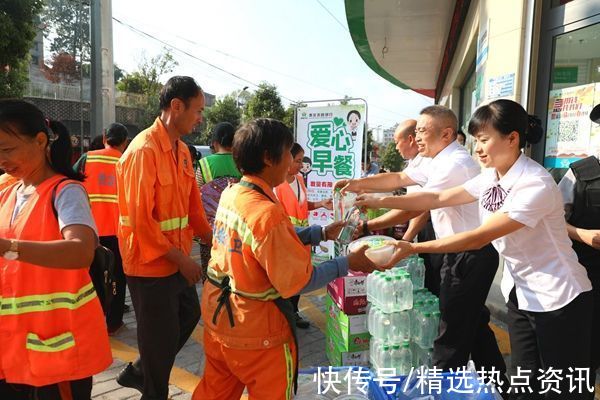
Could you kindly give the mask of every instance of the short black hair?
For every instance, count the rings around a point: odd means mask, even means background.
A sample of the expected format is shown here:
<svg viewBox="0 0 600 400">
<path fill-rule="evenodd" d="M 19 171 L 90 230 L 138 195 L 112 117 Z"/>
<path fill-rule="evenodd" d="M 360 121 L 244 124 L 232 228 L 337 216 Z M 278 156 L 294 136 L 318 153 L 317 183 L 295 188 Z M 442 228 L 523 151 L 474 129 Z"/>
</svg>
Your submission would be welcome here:
<svg viewBox="0 0 600 400">
<path fill-rule="evenodd" d="M 302 161 L 303 163 L 307 163 L 311 165 L 312 167 L 312 161 L 310 157 L 306 156 L 304 156 Z"/>
<path fill-rule="evenodd" d="M 195 146 L 190 144 L 187 144 L 188 150 L 189 150 L 192 161 L 192 163 L 194 163 L 202 157 L 198 157 L 199 154 Z"/>
<path fill-rule="evenodd" d="M 474 112 L 470 120 L 468 128 L 469 134 L 474 136 L 488 126 L 490 126 L 501 134 L 506 136 L 515 131 L 519 134 L 519 142 L 520 148 L 524 148 L 527 142 L 534 144 L 540 141 L 543 135 L 543 130 L 541 126 L 541 122 L 536 116 L 530 116 L 520 104 L 511 100 L 504 99 L 500 99 L 480 107 Z"/>
<path fill-rule="evenodd" d="M 186 76 L 172 76 L 161 89 L 159 97 L 160 110 L 166 110 L 170 108 L 171 101 L 176 98 L 184 102 L 185 106 L 188 107 L 190 99 L 194 98 L 203 93 L 201 88 L 192 77 Z"/>
<path fill-rule="evenodd" d="M 231 123 L 227 122 L 220 122 L 213 127 L 212 134 L 212 142 L 216 142 L 215 141 L 224 147 L 229 148 L 232 146 L 235 132 L 235 127 Z"/>
<path fill-rule="evenodd" d="M 304 153 L 304 150 L 300 144 L 296 142 L 292 145 L 291 152 L 292 156 L 295 157 L 301 152 Z"/>
<path fill-rule="evenodd" d="M 127 140 L 128 136 L 128 131 L 126 127 L 122 124 L 118 123 L 113 123 L 105 130 L 105 135 L 107 143 L 111 146 L 119 146 Z"/>
<path fill-rule="evenodd" d="M 358 116 L 359 120 L 361 119 L 361 115 L 359 111 L 355 110 L 351 110 L 347 115 L 347 120 L 346 118 L 347 122 L 352 114 L 356 114 Z"/>
<path fill-rule="evenodd" d="M 462 136 L 466 141 L 466 136 L 464 132 L 462 130 L 458 130 L 457 132 L 457 136 Z"/>
<path fill-rule="evenodd" d="M 444 120 L 449 123 L 454 135 L 456 135 L 458 128 L 458 120 L 455 113 L 449 108 L 441 105 L 432 105 L 424 108 L 420 111 L 420 115 L 427 115 L 435 119 L 439 119 Z"/>
<path fill-rule="evenodd" d="M 261 172 L 265 167 L 263 157 L 265 154 L 274 162 L 279 162 L 282 158 L 285 151 L 289 152 L 294 142 L 293 135 L 287 126 L 280 121 L 274 119 L 264 118 L 260 118 L 248 122 L 243 125 L 235 132 L 232 151 L 234 160 L 239 170 L 243 173 L 255 174 Z"/>
</svg>

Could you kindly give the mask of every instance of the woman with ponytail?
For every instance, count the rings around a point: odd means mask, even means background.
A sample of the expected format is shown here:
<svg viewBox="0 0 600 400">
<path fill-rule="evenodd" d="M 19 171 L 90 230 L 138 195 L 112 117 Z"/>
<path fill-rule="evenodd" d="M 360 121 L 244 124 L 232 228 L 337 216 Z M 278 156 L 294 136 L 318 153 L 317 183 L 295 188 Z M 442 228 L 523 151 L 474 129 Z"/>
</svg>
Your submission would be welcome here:
<svg viewBox="0 0 600 400">
<path fill-rule="evenodd" d="M 0 399 L 90 399 L 92 386 L 92 376 L 110 365 L 112 358 L 102 311 L 88 273 L 98 241 L 96 230 L 86 193 L 80 183 L 84 177 L 79 173 L 73 171 L 69 163 L 72 151 L 69 133 L 62 123 L 47 120 L 37 107 L 23 100 L 0 100 L 0 168 L 18 180 L 0 193 L 0 255 L 3 259 L 0 268 Z"/>
<path fill-rule="evenodd" d="M 521 393 L 522 386 L 514 388 L 509 397 L 517 399 L 580 399 L 593 398 L 593 386 L 589 385 L 590 350 L 592 307 L 591 285 L 584 268 L 578 261 L 568 236 L 560 191 L 550 174 L 540 165 L 520 151 L 529 143 L 536 143 L 543 135 L 538 118 L 529 116 L 517 102 L 501 99 L 478 108 L 469 122 L 469 132 L 476 140 L 476 154 L 484 168 L 481 174 L 459 186 L 436 193 L 421 192 L 399 197 L 374 198 L 368 195 L 359 196 L 357 204 L 371 208 L 394 208 L 408 210 L 427 210 L 478 202 L 482 225 L 476 229 L 440 239 L 421 243 L 398 242 L 390 266 L 413 253 L 450 253 L 481 248 L 491 242 L 504 259 L 504 269 L 501 287 L 507 304 L 511 352 L 511 374 L 519 376 L 519 383 L 528 378 L 528 388 Z M 559 385 L 559 393 L 540 386 L 540 381 L 551 368 L 561 371 L 564 378 Z M 578 376 L 584 380 L 580 385 L 571 385 L 566 374 L 571 374 L 573 383 Z"/>
</svg>

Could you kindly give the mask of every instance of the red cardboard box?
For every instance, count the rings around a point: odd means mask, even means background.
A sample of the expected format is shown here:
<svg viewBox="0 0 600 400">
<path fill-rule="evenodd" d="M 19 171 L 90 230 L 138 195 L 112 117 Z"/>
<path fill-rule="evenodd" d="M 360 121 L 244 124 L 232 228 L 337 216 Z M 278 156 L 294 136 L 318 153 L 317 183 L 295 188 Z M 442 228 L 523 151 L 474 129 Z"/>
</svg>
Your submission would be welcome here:
<svg viewBox="0 0 600 400">
<path fill-rule="evenodd" d="M 329 294 L 341 310 L 348 315 L 352 315 L 365 314 L 367 306 L 366 291 L 366 280 L 367 274 L 359 272 L 350 272 L 346 277 L 338 278 L 328 284 L 327 290 Z"/>
</svg>

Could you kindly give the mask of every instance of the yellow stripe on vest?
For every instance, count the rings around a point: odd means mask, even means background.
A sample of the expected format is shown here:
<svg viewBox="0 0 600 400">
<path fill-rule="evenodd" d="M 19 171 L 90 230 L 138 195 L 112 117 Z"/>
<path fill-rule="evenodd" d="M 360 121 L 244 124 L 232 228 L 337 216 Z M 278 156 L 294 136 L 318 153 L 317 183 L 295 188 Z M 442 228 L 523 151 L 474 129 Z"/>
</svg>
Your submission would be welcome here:
<svg viewBox="0 0 600 400">
<path fill-rule="evenodd" d="M 84 305 L 93 299 L 97 297 L 92 282 L 81 288 L 77 293 L 63 292 L 59 292 L 42 295 L 35 295 L 7 298 L 0 298 L 0 316 L 15 315 L 19 315 L 34 312 L 38 312 L 51 311 L 57 309 L 67 309 L 74 310 Z"/>
<path fill-rule="evenodd" d="M 289 218 L 292 223 L 295 227 L 308 227 L 309 225 L 308 220 L 306 219 L 301 219 L 290 216 L 289 217 Z"/>
<path fill-rule="evenodd" d="M 188 216 L 185 216 L 180 218 L 178 217 L 173 218 L 159 222 L 161 231 L 167 231 L 179 229 L 182 229 L 188 226 Z"/>
<path fill-rule="evenodd" d="M 74 338 L 71 332 L 69 332 L 44 340 L 40 339 L 35 333 L 28 333 L 27 337 L 26 346 L 27 349 L 42 352 L 55 352 L 62 351 L 75 346 Z"/>
<path fill-rule="evenodd" d="M 88 155 L 86 158 L 86 163 L 98 163 L 111 164 L 115 164 L 119 161 L 119 157 L 106 156 L 98 155 Z"/>
<path fill-rule="evenodd" d="M 89 194 L 89 199 L 91 203 L 97 202 L 118 203 L 118 200 L 117 195 L 105 194 Z"/>
<path fill-rule="evenodd" d="M 253 233 L 241 216 L 236 213 L 235 212 L 220 206 L 217 210 L 215 218 L 215 226 L 219 224 L 219 223 L 236 232 L 244 244 L 249 245 L 254 252 L 259 243 L 254 238 Z"/>
<path fill-rule="evenodd" d="M 200 164 L 201 172 L 203 176 L 204 183 L 208 183 L 212 181 L 213 179 L 210 167 L 206 158 L 202 158 L 201 160 L 200 158 Z"/>
</svg>

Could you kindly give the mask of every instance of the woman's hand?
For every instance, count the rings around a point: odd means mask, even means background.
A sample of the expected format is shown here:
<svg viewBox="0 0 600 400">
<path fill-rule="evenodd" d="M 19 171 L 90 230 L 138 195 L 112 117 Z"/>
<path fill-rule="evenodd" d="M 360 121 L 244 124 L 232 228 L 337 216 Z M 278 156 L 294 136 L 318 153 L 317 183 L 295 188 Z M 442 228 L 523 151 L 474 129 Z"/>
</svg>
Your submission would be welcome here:
<svg viewBox="0 0 600 400">
<path fill-rule="evenodd" d="M 415 254 L 414 247 L 413 243 L 405 241 L 399 240 L 401 241 L 389 241 L 389 243 L 394 245 L 396 248 L 393 254 L 391 259 L 388 263 L 383 266 L 384 269 L 388 269 L 393 267 L 401 260 L 413 254 Z"/>
</svg>

